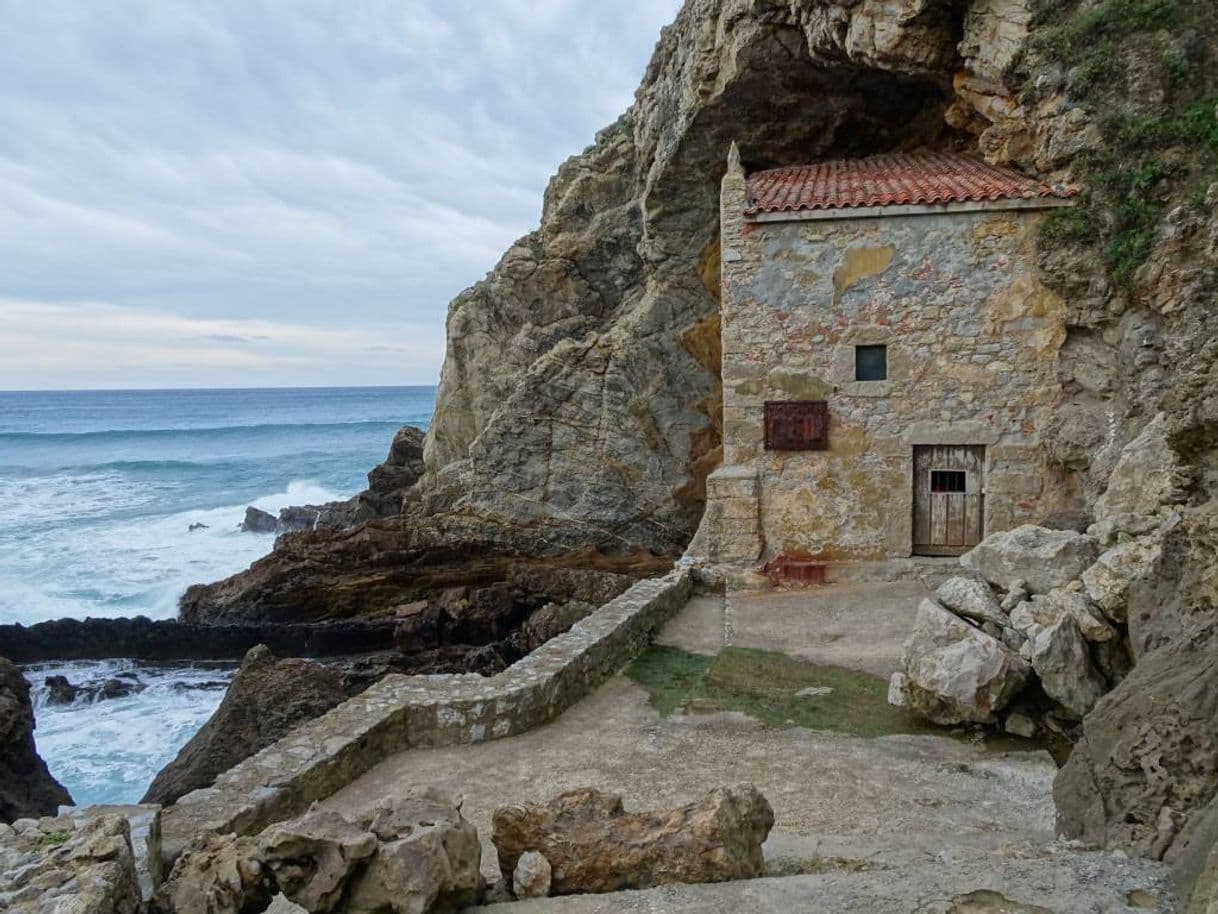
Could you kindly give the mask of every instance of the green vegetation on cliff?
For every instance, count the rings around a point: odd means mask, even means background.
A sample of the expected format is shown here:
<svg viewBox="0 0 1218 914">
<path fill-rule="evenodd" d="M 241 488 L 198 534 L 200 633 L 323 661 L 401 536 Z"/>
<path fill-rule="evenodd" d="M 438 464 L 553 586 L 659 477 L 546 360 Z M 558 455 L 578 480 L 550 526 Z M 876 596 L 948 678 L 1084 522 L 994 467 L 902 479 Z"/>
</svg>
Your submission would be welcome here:
<svg viewBox="0 0 1218 914">
<path fill-rule="evenodd" d="M 1218 179 L 1218 89 L 1212 52 L 1218 32 L 1212 5 L 1204 0 L 1047 0 L 1037 12 L 1033 54 L 1064 69 L 1068 93 L 1092 111 L 1104 139 L 1103 147 L 1084 156 L 1081 163 L 1086 193 L 1081 208 L 1060 212 L 1046 221 L 1044 231 L 1050 239 L 1103 244 L 1106 261 L 1117 284 L 1128 285 L 1152 251 L 1157 228 L 1166 213 L 1176 205 L 1202 206 L 1205 188 Z M 1032 67 L 1024 97 L 1035 98 L 1038 92 L 1036 67 Z"/>
</svg>

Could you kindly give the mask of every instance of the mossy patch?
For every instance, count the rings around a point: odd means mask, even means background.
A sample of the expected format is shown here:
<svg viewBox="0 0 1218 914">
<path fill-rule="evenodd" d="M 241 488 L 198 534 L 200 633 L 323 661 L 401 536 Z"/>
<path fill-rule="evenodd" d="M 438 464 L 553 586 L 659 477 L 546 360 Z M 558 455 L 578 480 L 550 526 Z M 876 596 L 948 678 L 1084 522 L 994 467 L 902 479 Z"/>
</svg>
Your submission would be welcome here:
<svg viewBox="0 0 1218 914">
<path fill-rule="evenodd" d="M 734 711 L 744 713 L 776 728 L 803 727 L 871 737 L 903 733 L 943 732 L 902 710 L 887 704 L 887 682 L 869 674 L 802 661 L 777 652 L 729 647 L 713 657 L 658 645 L 639 655 L 626 673 L 648 691 L 652 705 L 664 717 L 679 710 L 689 712 Z"/>
</svg>

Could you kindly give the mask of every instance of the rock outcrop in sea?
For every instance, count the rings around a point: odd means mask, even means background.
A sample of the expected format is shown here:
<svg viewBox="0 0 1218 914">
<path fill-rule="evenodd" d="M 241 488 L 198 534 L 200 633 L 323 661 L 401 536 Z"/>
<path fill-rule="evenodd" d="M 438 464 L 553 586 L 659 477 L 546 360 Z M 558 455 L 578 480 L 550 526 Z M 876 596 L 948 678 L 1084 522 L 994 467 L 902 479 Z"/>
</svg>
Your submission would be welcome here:
<svg viewBox="0 0 1218 914">
<path fill-rule="evenodd" d="M 28 684 L 18 667 L 0 656 L 0 823 L 8 823 L 20 819 L 54 815 L 60 805 L 72 804 L 67 790 L 51 774 L 36 749 L 34 736 L 35 722 Z"/>
</svg>

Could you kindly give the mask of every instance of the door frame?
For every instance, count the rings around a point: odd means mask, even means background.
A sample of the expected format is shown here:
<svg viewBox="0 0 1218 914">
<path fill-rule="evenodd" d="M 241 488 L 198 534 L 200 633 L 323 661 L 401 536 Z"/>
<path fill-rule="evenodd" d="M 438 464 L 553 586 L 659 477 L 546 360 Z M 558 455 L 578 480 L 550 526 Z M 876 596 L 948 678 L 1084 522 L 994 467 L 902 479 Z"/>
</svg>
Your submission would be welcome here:
<svg viewBox="0 0 1218 914">
<path fill-rule="evenodd" d="M 911 556 L 958 556 L 968 551 L 986 535 L 986 482 L 988 450 L 984 444 L 940 444 L 912 445 L 910 458 L 911 478 L 909 523 Z M 953 494 L 932 492 L 929 484 L 935 470 L 965 473 L 965 491 L 959 495 L 962 505 L 957 536 L 944 533 L 945 543 L 920 542 L 919 527 L 924 525 L 926 540 L 932 538 L 934 526 L 934 503 L 930 499 L 931 494 Z M 947 529 L 952 525 L 950 510 L 954 500 L 942 499 L 945 514 L 943 525 Z M 961 451 L 964 456 L 957 460 L 945 459 L 947 451 Z M 923 499 L 919 499 L 919 491 L 924 488 Z"/>
</svg>

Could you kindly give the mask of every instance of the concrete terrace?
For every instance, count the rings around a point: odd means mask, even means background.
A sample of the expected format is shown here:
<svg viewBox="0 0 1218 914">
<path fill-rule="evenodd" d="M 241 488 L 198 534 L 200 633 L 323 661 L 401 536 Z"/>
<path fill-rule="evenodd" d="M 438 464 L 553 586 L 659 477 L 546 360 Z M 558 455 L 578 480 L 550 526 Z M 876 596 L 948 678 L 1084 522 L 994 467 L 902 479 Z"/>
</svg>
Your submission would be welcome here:
<svg viewBox="0 0 1218 914">
<path fill-rule="evenodd" d="M 489 825 L 494 807 L 509 803 L 547 800 L 563 790 L 589 786 L 622 793 L 628 809 L 649 809 L 695 801 L 714 786 L 753 781 L 772 803 L 777 820 L 766 846 L 768 878 L 724 885 L 666 887 L 649 891 L 541 900 L 493 907 L 495 914 L 597 914 L 621 911 L 676 912 L 889 912 L 978 914 L 1058 912 L 1073 914 L 1172 910 L 1160 866 L 1114 854 L 1078 852 L 1054 843 L 1051 784 L 1056 768 L 1048 752 L 1011 740 L 993 744 L 904 724 L 874 700 L 883 680 L 896 667 L 913 608 L 927 587 L 908 583 L 856 584 L 752 595 L 696 596 L 661 630 L 655 648 L 550 723 L 520 735 L 473 745 L 413 749 L 390 757 L 322 802 L 338 810 L 357 808 L 415 787 L 434 785 L 463 798 L 464 810 L 484 840 L 483 872 L 499 878 Z M 684 696 L 663 686 L 666 667 L 681 664 L 707 672 L 705 691 Z M 804 705 L 814 714 L 824 702 L 828 729 L 805 727 Z M 864 703 L 837 714 L 831 707 L 839 692 Z M 783 695 L 803 677 L 833 683 Z"/>
</svg>

